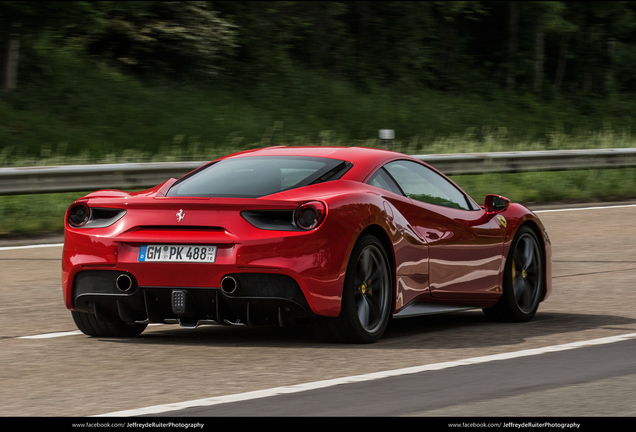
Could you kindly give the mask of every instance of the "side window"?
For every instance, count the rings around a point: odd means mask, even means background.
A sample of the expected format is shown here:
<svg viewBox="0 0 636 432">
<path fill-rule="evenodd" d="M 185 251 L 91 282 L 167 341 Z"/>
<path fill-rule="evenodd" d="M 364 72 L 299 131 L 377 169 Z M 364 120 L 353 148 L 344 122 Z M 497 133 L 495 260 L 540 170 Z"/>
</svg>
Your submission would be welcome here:
<svg viewBox="0 0 636 432">
<path fill-rule="evenodd" d="M 397 183 L 404 193 L 406 195 L 412 199 L 432 204 L 467 210 L 472 210 L 473 208 L 465 195 L 449 181 L 432 170 L 423 165 L 410 161 L 403 160 L 401 161 L 394 161 L 384 166 L 386 170 Z"/>
<path fill-rule="evenodd" d="M 395 182 L 391 177 L 384 169 L 385 168 L 381 168 L 366 182 L 369 184 L 380 188 L 389 191 L 393 192 L 400 195 L 403 195 L 403 193 L 400 189 L 395 183 Z"/>
</svg>

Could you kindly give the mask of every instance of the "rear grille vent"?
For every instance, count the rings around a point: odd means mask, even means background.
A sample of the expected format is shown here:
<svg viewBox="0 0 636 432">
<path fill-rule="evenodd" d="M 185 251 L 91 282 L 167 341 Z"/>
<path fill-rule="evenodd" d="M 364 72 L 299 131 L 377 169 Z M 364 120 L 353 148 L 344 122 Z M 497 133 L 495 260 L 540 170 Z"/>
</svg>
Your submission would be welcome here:
<svg viewBox="0 0 636 432">
<path fill-rule="evenodd" d="M 181 226 L 172 225 L 166 226 L 156 225 L 158 226 L 143 226 L 137 227 L 129 231 L 130 232 L 164 231 L 172 231 L 176 232 L 191 231 L 214 232 L 225 232 L 225 229 L 221 227 L 209 226 L 189 226 L 185 225 Z"/>
</svg>

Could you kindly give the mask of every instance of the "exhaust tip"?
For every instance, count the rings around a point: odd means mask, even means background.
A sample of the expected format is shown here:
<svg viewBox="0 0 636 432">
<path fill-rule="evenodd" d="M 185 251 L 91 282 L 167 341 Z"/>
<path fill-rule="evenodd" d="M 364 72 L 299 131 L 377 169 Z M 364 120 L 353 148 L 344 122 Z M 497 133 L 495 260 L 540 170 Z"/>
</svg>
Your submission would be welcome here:
<svg viewBox="0 0 636 432">
<path fill-rule="evenodd" d="M 131 277 L 127 274 L 123 273 L 117 277 L 116 282 L 116 286 L 119 291 L 126 292 L 130 290 L 133 286 L 133 281 Z"/>
<path fill-rule="evenodd" d="M 225 275 L 221 280 L 221 288 L 223 292 L 227 294 L 231 294 L 237 291 L 239 287 L 239 283 L 237 279 L 234 277 L 229 275 Z"/>
</svg>

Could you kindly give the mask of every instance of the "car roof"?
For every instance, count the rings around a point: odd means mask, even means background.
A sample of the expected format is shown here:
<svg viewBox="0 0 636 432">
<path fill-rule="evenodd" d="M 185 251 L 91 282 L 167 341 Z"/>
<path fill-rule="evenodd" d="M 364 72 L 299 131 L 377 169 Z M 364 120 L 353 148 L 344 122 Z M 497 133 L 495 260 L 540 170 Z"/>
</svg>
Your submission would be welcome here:
<svg viewBox="0 0 636 432">
<path fill-rule="evenodd" d="M 354 162 L 370 160 L 385 160 L 401 154 L 394 152 L 380 149 L 361 147 L 343 147 L 321 146 L 277 146 L 244 151 L 227 156 L 230 157 L 257 156 L 302 156 L 332 158 Z"/>
<path fill-rule="evenodd" d="M 297 156 L 329 158 L 352 162 L 355 167 L 353 171 L 359 171 L 357 174 L 364 176 L 380 165 L 389 161 L 400 158 L 411 159 L 411 157 L 401 153 L 381 149 L 362 147 L 308 146 L 278 146 L 245 151 L 229 155 L 223 158 L 270 156 Z"/>
</svg>

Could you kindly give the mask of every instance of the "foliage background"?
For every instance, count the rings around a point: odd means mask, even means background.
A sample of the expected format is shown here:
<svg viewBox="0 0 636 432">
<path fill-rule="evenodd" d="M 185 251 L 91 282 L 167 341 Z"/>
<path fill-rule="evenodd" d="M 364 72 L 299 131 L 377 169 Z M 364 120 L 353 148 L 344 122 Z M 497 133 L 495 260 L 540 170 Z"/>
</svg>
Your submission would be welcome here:
<svg viewBox="0 0 636 432">
<path fill-rule="evenodd" d="M 627 1 L 426 1 L 414 2 L 392 1 L 216 1 L 212 2 L 106 1 L 0 1 L 0 166 L 157 160 L 208 159 L 240 149 L 270 145 L 378 145 L 378 129 L 388 128 L 396 130 L 396 149 L 408 153 L 433 153 L 571 148 L 633 147 L 636 122 L 636 3 Z M 572 173 L 564 180 L 541 174 L 516 178 L 462 177 L 459 183 L 477 198 L 487 189 L 504 185 L 511 199 L 527 202 L 636 198 L 633 170 L 610 173 Z M 26 210 L 19 197 L 0 199 L 0 216 L 13 227 L 13 215 Z M 52 199 L 64 209 L 70 197 Z"/>
</svg>

